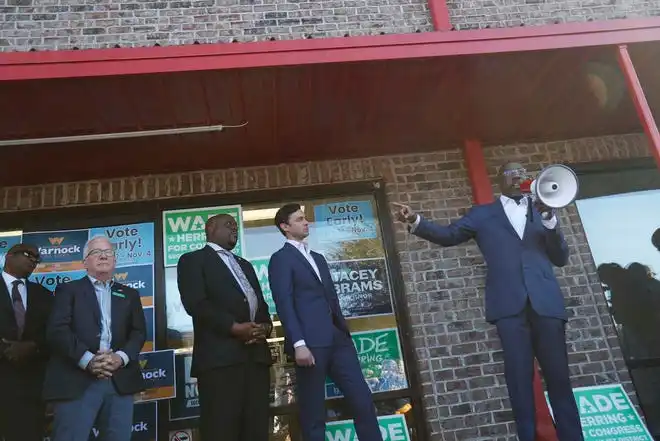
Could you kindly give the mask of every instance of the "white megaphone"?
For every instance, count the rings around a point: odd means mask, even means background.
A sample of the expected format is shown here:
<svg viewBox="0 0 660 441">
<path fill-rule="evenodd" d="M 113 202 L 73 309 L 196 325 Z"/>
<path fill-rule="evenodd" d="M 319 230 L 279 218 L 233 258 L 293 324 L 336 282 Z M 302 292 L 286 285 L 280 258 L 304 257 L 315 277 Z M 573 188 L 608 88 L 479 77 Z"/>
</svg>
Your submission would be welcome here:
<svg viewBox="0 0 660 441">
<path fill-rule="evenodd" d="M 544 168 L 530 184 L 529 189 L 533 199 L 536 199 L 549 208 L 562 208 L 571 204 L 577 197 L 579 187 L 579 183 L 576 173 L 570 168 L 560 164 L 555 164 Z"/>
</svg>

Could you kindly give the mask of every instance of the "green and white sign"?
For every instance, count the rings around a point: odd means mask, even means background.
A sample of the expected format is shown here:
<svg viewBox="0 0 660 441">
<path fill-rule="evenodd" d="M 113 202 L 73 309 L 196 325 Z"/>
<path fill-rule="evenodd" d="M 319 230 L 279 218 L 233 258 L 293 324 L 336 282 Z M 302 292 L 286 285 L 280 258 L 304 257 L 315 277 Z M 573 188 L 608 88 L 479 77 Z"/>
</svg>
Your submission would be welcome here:
<svg viewBox="0 0 660 441">
<path fill-rule="evenodd" d="M 621 384 L 574 388 L 573 391 L 578 407 L 585 441 L 653 441 L 653 438 L 644 424 Z M 547 391 L 545 395 L 552 414 Z"/>
<path fill-rule="evenodd" d="M 264 296 L 265 301 L 268 305 L 270 315 L 276 314 L 276 309 L 269 283 L 268 274 L 268 266 L 270 257 L 263 257 L 261 258 L 249 259 L 249 262 L 253 265 Z"/>
<path fill-rule="evenodd" d="M 243 235 L 242 214 L 241 205 L 209 207 L 194 209 L 163 211 L 163 239 L 164 261 L 166 267 L 176 266 L 181 255 L 203 248 L 206 243 L 205 225 L 208 219 L 218 214 L 228 214 L 234 217 L 238 225 L 238 242 L 233 252 L 242 257 L 243 247 Z"/>
<path fill-rule="evenodd" d="M 402 414 L 391 415 L 378 417 L 378 421 L 383 441 L 410 441 L 410 437 L 405 418 Z M 346 420 L 342 421 L 330 422 L 326 424 L 325 441 L 359 441 L 355 432 L 353 420 Z"/>
<path fill-rule="evenodd" d="M 356 348 L 363 375 L 373 393 L 404 389 L 408 387 L 406 378 L 398 333 L 396 328 L 389 328 L 370 331 L 352 333 L 351 337 Z M 342 393 L 336 385 L 328 378 L 326 382 L 326 398 L 334 398 L 341 397 Z"/>
</svg>

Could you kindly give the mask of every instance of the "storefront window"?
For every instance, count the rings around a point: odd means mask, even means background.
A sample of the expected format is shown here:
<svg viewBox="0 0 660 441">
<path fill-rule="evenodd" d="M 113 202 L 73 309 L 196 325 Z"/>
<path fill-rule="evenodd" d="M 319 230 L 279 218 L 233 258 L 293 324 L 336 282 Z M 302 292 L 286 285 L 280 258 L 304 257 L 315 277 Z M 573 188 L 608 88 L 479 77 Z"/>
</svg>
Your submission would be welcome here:
<svg viewBox="0 0 660 441">
<path fill-rule="evenodd" d="M 375 201 L 372 195 L 304 200 L 301 204 L 310 223 L 309 247 L 325 256 L 328 262 L 343 313 L 347 319 L 360 359 L 365 377 L 377 400 L 380 392 L 401 391 L 403 396 L 409 386 L 404 364 L 400 336 L 394 309 L 391 274 L 386 256 L 380 222 L 377 215 Z M 276 326 L 270 342 L 272 353 L 276 361 L 272 373 L 271 406 L 275 409 L 295 403 L 295 371 L 293 363 L 284 354 L 283 345 L 284 335 L 278 319 L 268 284 L 268 262 L 272 254 L 284 245 L 285 239 L 272 222 L 281 202 L 240 206 L 234 213 L 242 222 L 242 234 L 240 246 L 236 252 L 251 262 L 255 268 Z M 166 311 L 168 346 L 177 350 L 177 373 L 181 372 L 177 383 L 178 398 L 170 401 L 170 419 L 194 418 L 199 414 L 195 379 L 190 377 L 190 356 L 194 335 L 192 321 L 183 308 L 177 286 L 175 261 L 171 258 L 171 264 L 165 268 Z M 195 221 L 172 218 L 167 212 L 163 214 L 165 236 L 194 233 L 188 230 L 173 231 L 170 227 Z M 386 414 L 394 414 L 401 409 L 410 409 L 410 400 L 403 398 L 383 402 L 378 405 Z M 342 396 L 340 392 L 329 380 L 326 386 L 326 397 L 332 401 Z M 340 409 L 328 416 L 329 420 L 351 418 Z M 182 244 L 176 239 L 165 237 L 164 242 L 166 256 L 168 244 Z M 213 209 L 201 207 L 198 211 L 206 219 Z M 275 429 L 273 425 L 273 439 L 285 439 Z M 190 216 L 196 210 L 182 210 L 183 215 Z M 172 246 L 171 251 L 185 247 Z M 212 207 L 218 211 L 225 208 Z"/>
<path fill-rule="evenodd" d="M 660 352 L 660 333 L 657 328 L 660 321 L 660 190 L 647 190 L 578 200 L 577 206 L 616 330 L 644 412 L 650 429 L 657 436 L 660 432 Z"/>
</svg>

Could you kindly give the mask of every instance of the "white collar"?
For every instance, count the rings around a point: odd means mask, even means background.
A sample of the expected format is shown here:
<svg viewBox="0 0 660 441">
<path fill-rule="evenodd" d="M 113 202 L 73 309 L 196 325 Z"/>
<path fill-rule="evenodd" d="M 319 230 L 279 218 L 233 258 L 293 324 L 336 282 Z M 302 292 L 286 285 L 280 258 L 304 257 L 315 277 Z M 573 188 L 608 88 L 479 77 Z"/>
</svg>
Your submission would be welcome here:
<svg viewBox="0 0 660 441">
<path fill-rule="evenodd" d="M 26 285 L 26 281 L 24 279 L 20 279 L 15 277 L 8 273 L 4 271 L 2 272 L 3 280 L 4 278 L 6 284 L 11 286 L 15 280 L 19 280 L 23 282 L 24 285 Z"/>
<path fill-rule="evenodd" d="M 231 251 L 227 250 L 220 246 L 216 244 L 211 242 L 207 242 L 206 245 L 210 247 L 216 252 L 228 253 L 232 253 Z"/>
<path fill-rule="evenodd" d="M 504 195 L 501 195 L 500 198 L 501 203 L 505 206 L 509 204 L 512 204 L 518 206 L 524 205 L 525 207 L 528 203 L 528 199 L 527 197 L 523 197 L 520 202 L 521 203 L 518 203 L 514 200 Z"/>
<path fill-rule="evenodd" d="M 92 285 L 100 284 L 106 286 L 106 287 L 112 284 L 112 280 L 111 280 L 104 282 L 99 280 L 95 278 L 89 274 L 87 274 L 87 276 L 90 280 L 92 283 Z"/>
<path fill-rule="evenodd" d="M 286 242 L 297 248 L 298 250 L 303 251 L 307 253 L 311 253 L 310 252 L 309 246 L 307 242 L 301 242 L 296 240 L 290 239 L 289 238 Z"/>
</svg>

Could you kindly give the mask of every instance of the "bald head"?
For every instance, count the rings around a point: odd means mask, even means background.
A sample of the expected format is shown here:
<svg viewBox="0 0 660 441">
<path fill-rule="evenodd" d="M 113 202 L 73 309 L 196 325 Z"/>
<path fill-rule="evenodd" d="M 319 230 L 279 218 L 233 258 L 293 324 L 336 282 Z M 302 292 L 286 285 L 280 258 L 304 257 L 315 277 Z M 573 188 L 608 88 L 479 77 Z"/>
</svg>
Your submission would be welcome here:
<svg viewBox="0 0 660 441">
<path fill-rule="evenodd" d="M 205 228 L 207 239 L 207 241 L 215 244 L 226 250 L 231 250 L 236 246 L 238 239 L 238 226 L 236 220 L 231 215 L 225 214 L 218 214 L 208 219 Z"/>
<path fill-rule="evenodd" d="M 9 249 L 6 255 L 4 271 L 17 278 L 24 279 L 30 276 L 40 261 L 40 255 L 38 249 L 34 245 L 21 243 L 13 246 Z"/>
<path fill-rule="evenodd" d="M 501 193 L 506 196 L 511 197 L 519 196 L 521 194 L 520 185 L 527 177 L 527 172 L 522 164 L 515 162 L 509 162 L 502 167 L 500 171 L 499 182 Z"/>
</svg>

